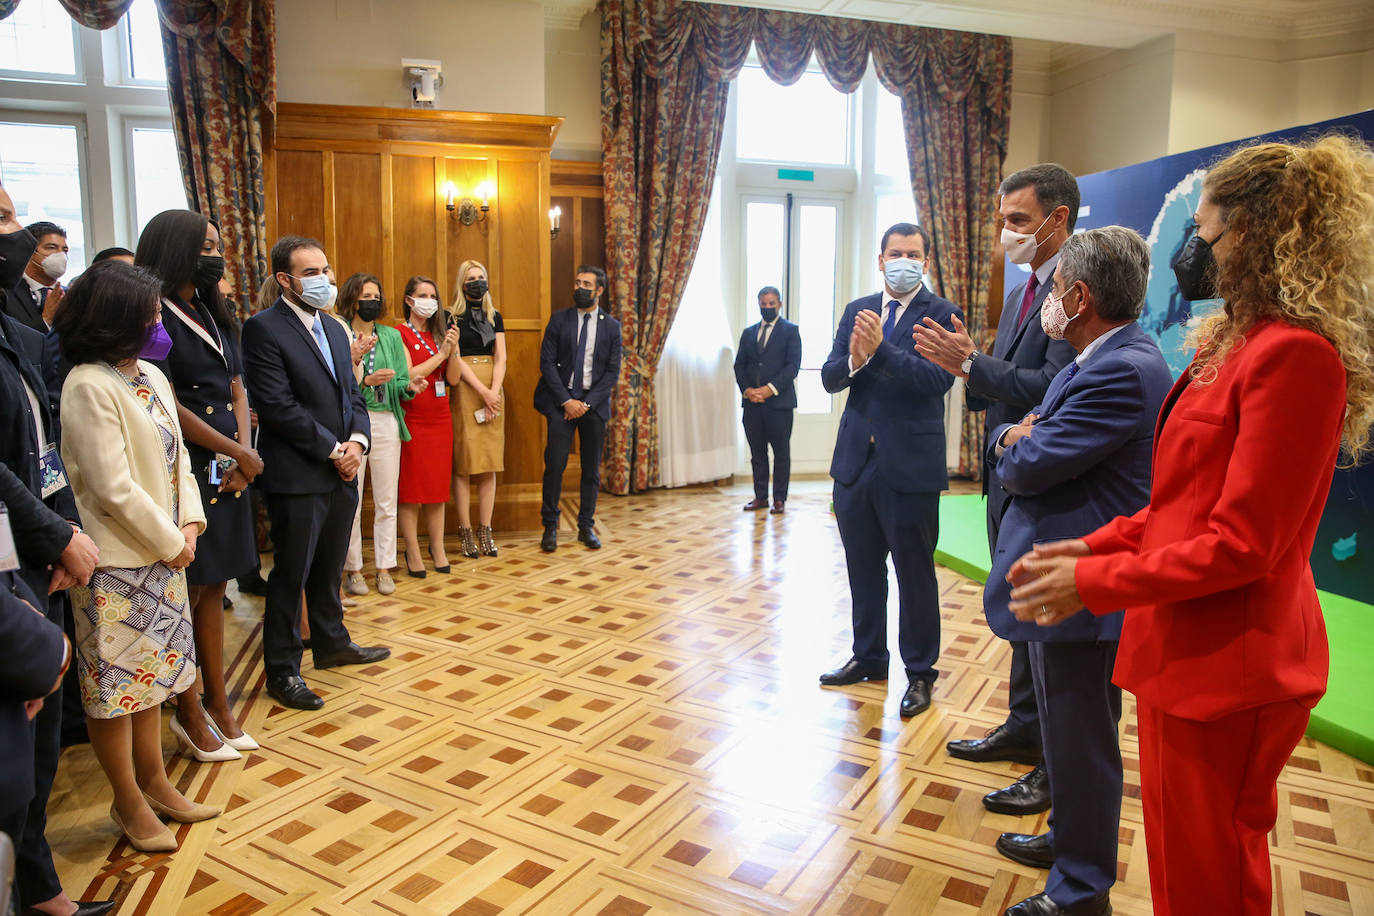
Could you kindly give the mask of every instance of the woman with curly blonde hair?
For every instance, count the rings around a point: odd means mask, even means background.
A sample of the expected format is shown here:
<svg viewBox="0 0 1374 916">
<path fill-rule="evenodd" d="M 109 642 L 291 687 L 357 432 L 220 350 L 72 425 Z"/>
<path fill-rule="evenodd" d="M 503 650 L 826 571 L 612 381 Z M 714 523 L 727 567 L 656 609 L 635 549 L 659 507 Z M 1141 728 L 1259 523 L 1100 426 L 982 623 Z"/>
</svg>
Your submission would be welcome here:
<svg viewBox="0 0 1374 916">
<path fill-rule="evenodd" d="M 1268 915 L 1272 900 L 1267 836 L 1277 817 L 1276 779 L 1306 729 L 1311 709 L 1326 691 L 1330 657 L 1309 559 L 1336 465 L 1368 457 L 1374 407 L 1374 153 L 1360 141 L 1333 135 L 1299 144 L 1265 143 L 1239 149 L 1208 171 L 1196 215 L 1196 233 L 1173 264 L 1182 294 L 1192 300 L 1222 297 L 1226 304 L 1196 328 L 1197 356 L 1166 400 L 1157 425 L 1151 503 L 1135 516 L 1117 519 L 1085 538 L 1040 546 L 1012 566 L 1012 610 L 1021 619 L 1052 626 L 1084 607 L 1099 614 L 1127 607 L 1113 680 L 1137 696 L 1142 799 L 1155 914 Z"/>
</svg>

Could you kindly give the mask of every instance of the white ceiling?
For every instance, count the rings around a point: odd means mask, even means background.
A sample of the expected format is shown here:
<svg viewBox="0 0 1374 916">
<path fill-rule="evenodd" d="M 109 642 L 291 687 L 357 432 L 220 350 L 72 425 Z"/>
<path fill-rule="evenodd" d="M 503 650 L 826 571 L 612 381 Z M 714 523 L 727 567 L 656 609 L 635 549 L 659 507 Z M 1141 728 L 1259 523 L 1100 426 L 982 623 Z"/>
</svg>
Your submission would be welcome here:
<svg viewBox="0 0 1374 916">
<path fill-rule="evenodd" d="M 722 3 L 998 34 L 1057 42 L 1124 48 L 1182 30 L 1194 30 L 1248 38 L 1280 40 L 1328 37 L 1374 27 L 1374 3 L 1369 0 L 1029 0 L 807 0 L 765 0 L 759 3 L 742 0 L 710 0 Z M 546 9 L 546 24 L 551 27 L 576 28 L 583 16 L 595 8 L 595 0 L 538 0 Z"/>
</svg>

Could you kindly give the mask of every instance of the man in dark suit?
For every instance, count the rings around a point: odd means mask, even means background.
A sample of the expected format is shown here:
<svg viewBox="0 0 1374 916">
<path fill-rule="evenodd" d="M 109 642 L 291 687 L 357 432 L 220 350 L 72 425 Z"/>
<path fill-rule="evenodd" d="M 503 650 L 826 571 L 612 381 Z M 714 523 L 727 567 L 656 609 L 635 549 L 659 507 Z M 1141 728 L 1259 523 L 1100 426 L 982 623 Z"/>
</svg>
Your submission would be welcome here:
<svg viewBox="0 0 1374 916">
<path fill-rule="evenodd" d="M 991 435 L 987 448 L 1009 497 L 985 591 L 985 612 L 990 626 L 1000 637 L 1028 641 L 1053 807 L 1050 831 L 1044 835 L 1002 834 L 996 848 L 1017 863 L 1051 869 L 1044 891 L 1007 909 L 1007 916 L 1101 916 L 1110 912 L 1109 889 L 1116 879 L 1122 767 L 1117 734 L 1122 691 L 1111 683 L 1123 612 L 1098 616 L 1084 609 L 1055 628 L 1018 621 L 1010 611 L 1009 570 L 1038 541 L 1081 537 L 1120 515 L 1132 515 L 1149 503 L 1154 425 L 1173 378 L 1157 345 L 1136 323 L 1143 306 L 1150 266 L 1150 248 L 1134 231 L 1114 225 L 1077 234 L 1065 242 L 1044 309 L 1044 329 L 1054 338 L 1066 338 L 1079 355 L 1052 382 L 1043 400 L 1020 422 L 1000 425 Z"/>
<path fill-rule="evenodd" d="M 18 322 L 40 333 L 47 333 L 54 313 L 65 290 L 58 280 L 66 273 L 69 248 L 65 230 L 51 222 L 39 221 L 25 228 L 37 240 L 37 245 L 24 269 L 23 276 L 5 288 L 9 293 L 4 311 Z"/>
<path fill-rule="evenodd" d="M 339 589 L 353 515 L 359 496 L 356 477 L 361 458 L 369 446 L 370 425 L 367 410 L 353 375 L 350 342 L 339 323 L 318 314 L 334 297 L 332 272 L 319 242 L 287 235 L 273 246 L 270 262 L 283 294 L 272 307 L 253 316 L 243 325 L 242 344 L 246 385 L 259 421 L 258 451 L 265 465 L 261 478 L 272 528 L 274 567 L 269 575 L 263 641 L 267 692 L 282 705 L 299 709 L 318 709 L 324 704 L 299 675 L 303 644 L 299 633 L 301 594 L 304 589 L 316 669 L 379 661 L 391 655 L 389 648 L 356 646 L 345 627 Z"/>
<path fill-rule="evenodd" d="M 59 430 L 48 409 L 49 399 L 42 375 L 43 335 L 10 317 L 8 307 L 9 291 L 0 296 L 0 381 L 0 499 L 6 506 L 19 561 L 18 574 L 33 597 L 32 602 L 61 632 L 68 619 L 67 587 L 88 581 L 99 556 L 93 541 L 80 530 L 74 495 L 60 473 Z M 46 701 L 32 721 L 27 745 L 32 748 L 31 786 L 22 833 L 15 835 L 18 896 L 24 905 L 55 913 L 100 913 L 113 906 L 108 902 L 73 902 L 61 887 L 46 837 L 46 807 L 61 752 L 62 702 L 60 692 Z M 37 240 L 17 223 L 8 193 L 0 187 L 0 290 L 11 290 L 25 281 L 17 275 L 31 263 Z"/>
<path fill-rule="evenodd" d="M 798 326 L 780 317 L 781 304 L 779 290 L 770 286 L 759 290 L 758 299 L 761 321 L 746 328 L 741 336 L 734 365 L 735 376 L 743 398 L 743 425 L 750 448 L 755 497 L 743 506 L 746 511 L 768 508 L 769 448 L 773 451 L 773 502 L 770 514 L 784 513 L 790 476 L 790 439 L 797 402 L 795 382 L 801 363 L 801 340 Z"/>
<path fill-rule="evenodd" d="M 962 327 L 951 333 L 938 328 L 918 328 L 918 351 L 950 371 L 967 379 L 967 405 L 970 410 L 985 410 L 985 440 L 999 425 L 1018 422 L 1044 395 L 1055 375 L 1074 357 L 1068 342 L 1048 339 L 1041 326 L 1040 315 L 1063 244 L 1075 226 L 1080 198 L 1075 177 L 1061 166 L 1047 162 L 1022 169 L 1005 178 L 999 190 L 1003 245 L 1012 262 L 1029 266 L 1029 277 L 1013 288 L 1005 300 L 992 353 L 980 353 Z M 1038 766 L 1012 785 L 989 795 L 984 802 L 992 811 L 1016 815 L 1042 812 L 1049 807 L 1049 790 L 1042 762 L 1040 731 L 1026 641 L 1014 638 L 1012 647 L 1007 720 L 982 738 L 950 741 L 946 748 L 952 756 L 974 761 L 1010 760 Z M 998 532 L 1009 498 L 998 476 L 996 466 L 985 451 L 982 478 L 987 501 L 987 524 L 990 555 L 997 551 Z"/>
<path fill-rule="evenodd" d="M 600 465 L 606 425 L 611 415 L 610 395 L 618 379 L 622 355 L 621 324 L 599 306 L 608 284 L 603 269 L 585 265 L 577 267 L 574 290 L 575 308 L 553 312 L 545 331 L 540 349 L 540 377 L 534 393 L 534 407 L 546 416 L 547 442 L 544 457 L 541 516 L 544 530 L 540 545 L 546 553 L 557 549 L 557 530 L 562 480 L 575 432 L 578 438 L 581 470 L 580 502 L 577 520 L 578 540 L 590 549 L 599 549 L 602 545 L 594 530 L 594 513 L 600 486 Z"/>
<path fill-rule="evenodd" d="M 925 317 L 945 326 L 962 315 L 955 305 L 935 295 L 921 282 L 930 249 L 929 232 L 913 223 L 898 223 L 884 233 L 878 263 L 886 291 L 856 300 L 846 307 L 821 374 L 826 391 L 850 390 L 841 420 L 830 471 L 834 481 L 834 509 L 845 552 L 852 597 L 853 653 L 849 661 L 820 677 L 822 685 L 842 685 L 888 678 L 886 610 L 888 591 L 887 555 L 891 553 L 899 590 L 899 649 L 909 682 L 899 707 L 904 718 L 928 709 L 939 649 L 940 621 L 933 555 L 938 535 L 938 499 L 948 482 L 944 430 L 944 398 L 954 379 L 947 371 L 916 354 L 912 342 L 913 328 Z"/>
</svg>

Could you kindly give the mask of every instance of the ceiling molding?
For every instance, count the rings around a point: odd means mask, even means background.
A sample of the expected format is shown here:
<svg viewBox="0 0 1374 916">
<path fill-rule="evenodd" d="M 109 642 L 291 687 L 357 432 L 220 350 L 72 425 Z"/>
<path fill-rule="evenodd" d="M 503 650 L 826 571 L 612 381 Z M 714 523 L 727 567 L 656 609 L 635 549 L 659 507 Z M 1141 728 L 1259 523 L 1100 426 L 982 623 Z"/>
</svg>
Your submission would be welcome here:
<svg viewBox="0 0 1374 916">
<path fill-rule="evenodd" d="M 585 16 L 596 8 L 596 0 L 539 0 L 540 5 L 544 8 L 544 24 L 546 29 L 579 30 Z"/>
</svg>

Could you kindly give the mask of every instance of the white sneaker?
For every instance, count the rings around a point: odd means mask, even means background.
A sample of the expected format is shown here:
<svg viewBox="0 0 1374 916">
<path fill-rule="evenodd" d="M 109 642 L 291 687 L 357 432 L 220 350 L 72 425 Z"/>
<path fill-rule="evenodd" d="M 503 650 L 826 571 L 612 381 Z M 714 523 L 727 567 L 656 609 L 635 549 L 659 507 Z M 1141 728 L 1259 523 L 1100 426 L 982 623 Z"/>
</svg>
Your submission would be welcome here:
<svg viewBox="0 0 1374 916">
<path fill-rule="evenodd" d="M 346 574 L 345 585 L 345 589 L 349 594 L 357 596 L 365 595 L 369 593 L 369 589 L 360 571 L 353 571 Z"/>
<path fill-rule="evenodd" d="M 388 570 L 383 570 L 378 572 L 376 580 L 377 590 L 381 595 L 392 595 L 395 591 L 395 584 L 393 579 Z"/>
</svg>

